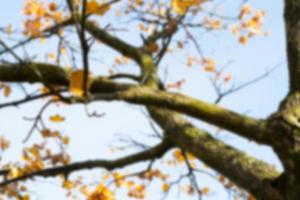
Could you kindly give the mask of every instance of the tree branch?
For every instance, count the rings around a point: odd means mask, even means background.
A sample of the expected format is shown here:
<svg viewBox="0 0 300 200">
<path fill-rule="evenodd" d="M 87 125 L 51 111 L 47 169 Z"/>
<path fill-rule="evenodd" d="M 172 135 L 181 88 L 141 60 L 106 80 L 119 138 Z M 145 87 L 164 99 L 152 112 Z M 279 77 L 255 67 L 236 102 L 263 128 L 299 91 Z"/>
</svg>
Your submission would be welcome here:
<svg viewBox="0 0 300 200">
<path fill-rule="evenodd" d="M 104 94 L 95 94 L 92 100 L 124 100 L 131 103 L 148 105 L 160 107 L 169 109 L 183 113 L 204 121 L 227 130 L 234 132 L 241 136 L 260 143 L 266 144 L 270 144 L 270 137 L 271 133 L 269 133 L 267 128 L 265 122 L 242 115 L 212 104 L 180 94 L 161 91 L 145 87 L 132 87 L 131 89 L 116 93 L 108 95 Z"/>
<path fill-rule="evenodd" d="M 11 179 L 4 181 L 0 183 L 0 187 L 6 186 L 6 185 L 17 182 L 33 178 L 38 176 L 43 177 L 47 177 L 59 175 L 63 174 L 68 175 L 73 172 L 81 170 L 96 168 L 104 168 L 107 170 L 112 170 L 140 162 L 158 158 L 164 155 L 164 153 L 168 151 L 172 146 L 168 141 L 162 141 L 161 143 L 151 148 L 141 152 L 128 156 L 114 160 L 92 160 L 81 162 L 77 162 L 69 165 L 56 167 L 45 169 L 27 174 Z M 6 174 L 10 172 L 6 172 Z"/>
<path fill-rule="evenodd" d="M 195 99 L 194 98 L 174 93 L 170 93 L 146 87 L 135 87 L 131 84 L 123 84 L 114 82 L 106 78 L 97 78 L 93 80 L 90 92 L 93 94 L 91 101 L 100 100 L 124 100 L 131 103 L 156 106 L 159 107 L 175 110 L 202 120 L 217 126 L 236 133 L 241 136 L 246 137 L 259 143 L 270 144 L 269 140 L 271 133 L 269 133 L 264 122 L 227 110 L 218 106 Z M 21 67 L 16 64 L 6 64 L 0 65 L 0 81 L 20 82 L 37 82 L 41 80 L 35 74 L 30 72 L 33 70 L 38 70 L 43 80 L 48 82 L 48 84 L 56 84 L 65 86 L 69 85 L 68 74 L 64 69 L 54 65 L 37 63 L 30 63 L 31 68 L 25 67 Z"/>
<path fill-rule="evenodd" d="M 226 176 L 238 185 L 250 192 L 258 197 L 263 197 L 260 199 L 275 199 L 279 198 L 278 194 L 271 185 L 271 181 L 277 178 L 279 174 L 274 168 L 266 163 L 248 155 L 247 154 L 228 145 L 214 138 L 207 132 L 197 128 L 183 119 L 181 115 L 169 111 L 164 109 L 150 107 L 149 110 L 153 119 L 164 129 L 167 136 L 175 145 L 191 153 L 217 171 Z"/>
<path fill-rule="evenodd" d="M 111 35 L 106 31 L 98 27 L 93 23 L 89 21 L 86 21 L 85 28 L 90 34 L 103 43 L 110 47 L 119 52 L 123 55 L 133 59 L 134 60 L 138 62 L 139 62 L 140 58 L 140 53 L 138 48 L 133 46 L 118 38 Z"/>
<path fill-rule="evenodd" d="M 298 0 L 285 0 L 285 7 L 284 14 L 286 29 L 287 52 L 288 62 L 288 66 L 290 82 L 290 93 L 298 91 L 299 93 L 300 89 L 300 1 Z"/>
</svg>

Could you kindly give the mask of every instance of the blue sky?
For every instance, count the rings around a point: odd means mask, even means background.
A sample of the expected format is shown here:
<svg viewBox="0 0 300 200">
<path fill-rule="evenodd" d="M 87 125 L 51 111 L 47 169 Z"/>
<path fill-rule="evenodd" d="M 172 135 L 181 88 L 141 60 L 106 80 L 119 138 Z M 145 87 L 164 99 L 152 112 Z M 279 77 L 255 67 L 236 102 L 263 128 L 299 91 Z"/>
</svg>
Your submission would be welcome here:
<svg viewBox="0 0 300 200">
<path fill-rule="evenodd" d="M 277 70 L 263 80 L 227 97 L 221 102 L 221 106 L 259 118 L 264 118 L 271 114 L 277 108 L 278 104 L 287 92 L 287 79 L 283 17 L 282 18 L 283 1 L 271 1 L 253 0 L 248 2 L 255 8 L 265 10 L 267 14 L 263 30 L 269 31 L 270 35 L 266 37 L 256 37 L 246 45 L 240 45 L 230 33 L 208 33 L 199 39 L 207 55 L 212 56 L 217 60 L 217 64 L 221 65 L 230 61 L 234 62 L 226 69 L 233 75 L 235 83 L 242 83 L 263 73 L 277 64 L 281 63 Z M 149 139 L 144 135 L 151 132 L 148 121 L 141 112 L 141 108 L 123 103 L 107 103 L 99 102 L 88 106 L 89 110 L 95 110 L 106 113 L 105 117 L 100 118 L 89 118 L 85 115 L 84 107 L 79 105 L 62 107 L 51 107 L 44 116 L 58 113 L 65 116 L 67 120 L 62 124 L 48 124 L 61 131 L 71 137 L 71 143 L 68 150 L 73 156 L 73 161 L 80 160 L 117 157 L 132 152 L 131 150 L 114 155 L 110 153 L 109 146 L 116 143 L 116 133 L 122 133 L 144 141 Z M 18 159 L 20 149 L 23 145 L 22 142 L 32 123 L 24 122 L 23 117 L 26 116 L 30 117 L 35 116 L 42 104 L 41 100 L 31 104 L 27 104 L 19 108 L 0 109 L 0 134 L 12 140 L 12 148 L 3 156 L 4 161 Z M 198 67 L 189 69 L 178 55 L 169 54 L 161 65 L 167 66 L 170 72 L 168 76 L 168 81 L 175 81 L 183 77 L 187 79 L 187 83 L 183 87 L 181 92 L 211 102 L 215 99 L 215 94 L 206 74 Z M 222 132 L 217 137 L 223 139 L 228 143 L 241 149 L 276 166 L 280 169 L 281 167 L 271 149 L 243 140 L 228 133 Z M 58 182 L 53 179 L 40 179 L 35 183 L 31 183 L 37 199 L 64 199 L 64 192 L 59 187 Z M 8 24 L 21 24 L 21 16 L 20 11 L 24 1 L 20 0 L 1 0 L 0 25 L 2 27 Z M 207 198 L 213 200 L 224 199 L 225 192 L 216 184 L 204 176 L 200 184 L 214 188 L 211 196 Z M 230 1 L 224 0 L 222 10 L 229 12 L 235 8 Z M 150 188 L 151 193 L 147 199 L 157 199 L 159 195 L 158 187 Z M 113 59 L 115 54 L 110 50 L 105 50 L 100 59 Z M 97 170 L 90 173 L 84 173 L 88 180 L 92 180 L 100 174 Z M 21 94 L 15 85 L 12 98 L 19 98 Z M 193 119 L 193 123 L 213 131 L 214 129 Z M 40 51 L 40 47 L 33 45 L 29 52 L 34 54 Z M 26 146 L 38 140 L 39 136 L 35 133 Z M 133 42 L 137 39 L 125 33 L 125 38 Z M 7 100 L 0 96 L 0 103 Z M 52 48 L 49 42 L 45 48 Z M 125 199 L 125 197 L 120 194 L 119 198 Z M 112 62 L 104 60 L 104 64 Z M 179 169 L 173 172 L 178 173 Z"/>
</svg>

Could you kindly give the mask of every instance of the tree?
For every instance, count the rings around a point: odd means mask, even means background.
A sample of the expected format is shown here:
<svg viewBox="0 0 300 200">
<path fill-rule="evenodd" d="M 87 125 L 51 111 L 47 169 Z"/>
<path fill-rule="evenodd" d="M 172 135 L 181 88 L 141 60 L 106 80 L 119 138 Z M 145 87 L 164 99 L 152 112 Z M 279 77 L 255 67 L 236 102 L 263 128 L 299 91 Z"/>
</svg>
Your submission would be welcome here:
<svg viewBox="0 0 300 200">
<path fill-rule="evenodd" d="M 69 0 L 58 2 L 42 2 L 35 0 L 27 0 L 23 10 L 25 17 L 23 37 L 10 26 L 2 30 L 3 34 L 14 36 L 18 42 L 0 41 L 2 48 L 1 54 L 3 58 L 0 65 L 0 79 L 4 95 L 9 96 L 12 89 L 9 83 L 27 83 L 44 85 L 42 90 L 27 93 L 28 85 L 22 87 L 25 92 L 25 98 L 0 104 L 1 108 L 29 103 L 38 99 L 46 98 L 46 102 L 33 121 L 33 126 L 25 140 L 26 142 L 36 130 L 46 140 L 55 139 L 63 151 L 55 155 L 45 142 L 24 148 L 23 153 L 24 163 L 8 163 L 2 166 L 3 179 L 1 185 L 3 195 L 20 199 L 28 199 L 27 190 L 22 181 L 32 179 L 39 176 L 44 177 L 63 175 L 63 187 L 71 192 L 74 188 L 78 189 L 90 199 L 114 199 L 113 194 L 103 182 L 91 193 L 81 180 L 70 180 L 69 175 L 80 170 L 96 168 L 103 168 L 109 171 L 143 161 L 150 161 L 148 168 L 138 173 L 125 175 L 115 171 L 109 176 L 113 184 L 118 188 L 126 184 L 129 189 L 128 195 L 135 198 L 144 198 L 145 186 L 127 180 L 136 175 L 149 182 L 156 177 L 164 181 L 162 188 L 166 193 L 172 185 L 166 181 L 167 177 L 159 170 L 151 169 L 154 160 L 160 158 L 170 150 L 177 148 L 174 152 L 175 162 L 186 163 L 191 184 L 188 193 L 196 192 L 200 196 L 209 192 L 207 188 L 198 188 L 195 173 L 198 169 L 194 165 L 195 159 L 200 160 L 219 173 L 219 181 L 229 188 L 235 188 L 248 199 L 296 200 L 300 199 L 300 169 L 299 124 L 300 111 L 299 100 L 300 82 L 298 78 L 300 74 L 300 0 L 284 0 L 289 83 L 289 92 L 280 104 L 279 108 L 266 119 L 257 119 L 230 110 L 217 105 L 224 97 L 266 76 L 268 73 L 242 85 L 223 90 L 223 84 L 230 82 L 231 76 L 222 74 L 222 69 L 218 71 L 214 60 L 203 55 L 198 39 L 192 34 L 200 29 L 217 30 L 229 27 L 241 44 L 246 44 L 252 37 L 264 34 L 261 29 L 264 12 L 254 10 L 247 4 L 243 4 L 236 18 L 228 18 L 215 12 L 206 14 L 203 8 L 208 2 L 200 0 L 179 0 L 152 2 L 138 0 L 124 2 L 119 0 L 105 1 Z M 156 134 L 160 142 L 137 153 L 114 160 L 92 160 L 80 162 L 70 162 L 69 156 L 62 149 L 69 144 L 69 137 L 46 127 L 42 117 L 45 110 L 53 104 L 89 104 L 98 101 L 120 101 L 145 106 L 149 117 L 162 129 L 162 135 Z M 170 46 L 176 43 L 179 50 L 188 44 L 194 44 L 198 57 L 187 57 L 187 65 L 201 64 L 204 70 L 214 75 L 213 83 L 219 96 L 213 104 L 173 91 L 183 85 L 184 79 L 168 85 L 164 84 L 160 71 L 163 58 L 168 55 Z M 248 140 L 271 147 L 279 157 L 284 169 L 282 173 L 269 164 L 253 157 L 213 136 L 207 131 L 194 125 L 189 116 L 233 133 Z M 113 65 L 129 65 L 133 68 L 139 68 L 139 74 L 113 72 L 114 68 L 110 68 L 110 74 L 92 75 L 92 66 L 95 62 L 94 57 L 103 47 L 109 47 L 122 56 L 115 59 Z M 39 57 L 35 58 L 25 53 L 24 57 L 19 56 L 23 47 L 45 38 L 50 39 L 55 37 L 58 42 L 56 59 L 54 54 L 48 54 L 48 61 L 41 62 Z M 139 30 L 133 27 L 131 31 L 138 33 L 140 37 L 131 42 L 126 38 L 118 37 L 113 33 L 122 31 L 109 18 L 113 9 L 118 11 L 114 19 L 124 19 L 139 26 Z M 51 122 L 64 122 L 64 117 L 57 114 L 50 117 Z M 2 151 L 8 147 L 8 143 L 3 137 L 0 144 Z M 71 69 L 62 59 L 70 56 Z M 108 22 L 97 24 L 97 19 L 106 17 Z M 95 117 L 102 117 L 99 113 L 87 113 Z M 77 64 L 84 67 L 76 69 Z M 193 18 L 202 18 L 200 22 Z M 142 145 L 131 140 L 136 145 Z M 242 190 L 248 191 L 246 195 Z"/>
</svg>

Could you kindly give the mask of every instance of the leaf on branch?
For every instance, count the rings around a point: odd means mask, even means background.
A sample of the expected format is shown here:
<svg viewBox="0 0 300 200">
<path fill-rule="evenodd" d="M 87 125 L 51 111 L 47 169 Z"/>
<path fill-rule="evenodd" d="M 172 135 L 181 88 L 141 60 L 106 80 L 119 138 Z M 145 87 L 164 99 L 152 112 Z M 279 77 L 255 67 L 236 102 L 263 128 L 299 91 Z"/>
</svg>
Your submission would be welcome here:
<svg viewBox="0 0 300 200">
<path fill-rule="evenodd" d="M 149 45 L 148 43 L 148 47 L 150 51 L 150 52 L 154 53 L 158 51 L 159 49 L 159 47 L 157 43 L 153 42 L 152 41 Z"/>
<path fill-rule="evenodd" d="M 71 76 L 70 81 L 69 90 L 73 95 L 78 96 L 82 96 L 84 93 L 83 85 L 84 79 L 84 70 L 78 70 L 71 72 Z M 90 84 L 90 80 L 91 78 L 89 75 L 87 82 L 87 86 L 89 89 Z"/>
<path fill-rule="evenodd" d="M 215 60 L 214 60 L 210 58 L 204 58 L 202 62 L 204 70 L 204 71 L 209 72 L 215 72 L 216 70 L 216 65 Z"/>
<path fill-rule="evenodd" d="M 52 2 L 48 5 L 48 9 L 53 12 L 57 10 L 57 4 L 55 2 Z"/>
<path fill-rule="evenodd" d="M 10 141 L 5 138 L 2 136 L 0 138 L 0 150 L 3 151 L 4 151 L 9 148 L 10 144 Z"/>
<path fill-rule="evenodd" d="M 57 122 L 57 123 L 65 121 L 65 117 L 64 117 L 60 115 L 56 114 L 57 115 L 53 115 L 49 117 L 49 120 L 53 122 Z"/>
<path fill-rule="evenodd" d="M 239 39 L 239 43 L 242 44 L 246 44 L 248 41 L 248 37 L 244 36 L 240 36 Z"/>
<path fill-rule="evenodd" d="M 210 188 L 206 187 L 202 189 L 201 188 L 201 193 L 205 195 L 206 195 L 210 192 Z"/>
<path fill-rule="evenodd" d="M 98 200 L 102 199 L 109 200 L 115 200 L 114 193 L 113 195 L 112 191 L 107 188 L 104 184 L 100 183 L 97 187 L 95 191 L 91 193 L 88 197 L 88 200 Z"/>
<path fill-rule="evenodd" d="M 171 6 L 174 11 L 178 14 L 180 15 L 184 15 L 188 10 L 190 7 L 199 5 L 201 5 L 199 4 L 203 2 L 203 0 L 172 0 L 171 2 Z"/>
<path fill-rule="evenodd" d="M 163 183 L 162 188 L 162 189 L 164 192 L 168 192 L 170 188 L 170 184 L 166 183 Z"/>
<path fill-rule="evenodd" d="M 90 0 L 92 1 L 88 1 L 86 7 L 86 13 L 89 14 L 93 14 L 102 16 L 103 15 L 108 11 L 110 10 L 110 6 L 109 5 L 105 5 L 96 1 L 97 0 Z"/>
<path fill-rule="evenodd" d="M 12 90 L 10 86 L 6 85 L 4 85 L 3 88 L 3 94 L 6 98 L 7 97 L 11 94 Z"/>
<path fill-rule="evenodd" d="M 68 145 L 70 141 L 70 138 L 67 136 L 66 136 L 62 138 L 62 142 L 64 145 Z"/>
</svg>

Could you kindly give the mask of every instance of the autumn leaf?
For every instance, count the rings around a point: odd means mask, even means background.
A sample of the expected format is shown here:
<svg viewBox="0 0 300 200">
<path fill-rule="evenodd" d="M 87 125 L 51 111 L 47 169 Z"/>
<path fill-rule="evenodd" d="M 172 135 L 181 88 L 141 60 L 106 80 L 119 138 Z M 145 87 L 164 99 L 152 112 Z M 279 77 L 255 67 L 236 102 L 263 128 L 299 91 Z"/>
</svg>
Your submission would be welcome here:
<svg viewBox="0 0 300 200">
<path fill-rule="evenodd" d="M 55 114 L 57 115 L 53 115 L 49 117 L 49 120 L 53 122 L 57 122 L 57 123 L 65 121 L 65 117 L 59 116 L 61 115 Z"/>
<path fill-rule="evenodd" d="M 163 183 L 162 188 L 162 189 L 164 192 L 168 192 L 170 188 L 170 184 L 166 183 Z"/>
<path fill-rule="evenodd" d="M 206 187 L 202 189 L 201 188 L 201 192 L 203 195 L 207 195 L 210 191 L 210 188 Z"/>
<path fill-rule="evenodd" d="M 46 12 L 46 10 L 43 3 L 39 2 L 36 0 L 27 0 L 22 11 L 23 14 L 26 15 L 33 15 L 40 18 L 41 17 L 45 16 Z"/>
<path fill-rule="evenodd" d="M 222 23 L 221 20 L 217 19 L 215 19 L 205 18 L 204 22 L 203 23 L 204 26 L 209 29 L 220 29 L 222 27 Z"/>
<path fill-rule="evenodd" d="M 69 190 L 75 187 L 75 183 L 71 181 L 68 180 L 64 180 L 66 181 L 63 181 L 62 186 L 64 188 L 68 190 Z"/>
<path fill-rule="evenodd" d="M 149 47 L 150 52 L 154 53 L 158 51 L 159 49 L 159 47 L 157 43 L 151 42 L 153 43 L 148 44 L 148 49 Z"/>
<path fill-rule="evenodd" d="M 0 147 L 1 151 L 3 151 L 9 148 L 10 144 L 10 141 L 9 141 L 5 138 L 2 136 L 0 138 Z"/>
<path fill-rule="evenodd" d="M 204 70 L 207 72 L 214 72 L 216 69 L 216 64 L 214 60 L 209 58 L 204 58 L 202 64 L 203 62 L 204 68 Z"/>
<path fill-rule="evenodd" d="M 145 198 L 146 194 L 146 189 L 144 185 L 136 185 L 135 187 L 128 192 L 128 196 L 132 198 L 143 199 Z"/>
<path fill-rule="evenodd" d="M 84 70 L 78 70 L 71 72 L 71 76 L 70 81 L 69 90 L 73 95 L 78 96 L 82 96 L 84 93 L 83 85 L 84 75 Z M 87 78 L 89 79 L 87 85 L 89 89 L 90 83 L 91 75 Z"/>
<path fill-rule="evenodd" d="M 88 200 L 115 200 L 115 198 L 112 192 L 112 191 L 109 190 L 105 185 L 101 183 L 101 184 L 98 185 L 95 191 L 88 196 Z"/>
<path fill-rule="evenodd" d="M 68 145 L 70 141 L 70 138 L 67 136 L 66 136 L 62 138 L 62 142 L 64 145 Z"/>
<path fill-rule="evenodd" d="M 27 194 L 21 197 L 23 198 L 20 199 L 25 200 L 30 200 L 30 196 Z"/>
<path fill-rule="evenodd" d="M 244 4 L 240 11 L 239 18 L 240 19 L 241 19 L 246 15 L 251 13 L 252 11 L 252 9 L 250 5 L 248 4 Z"/>
<path fill-rule="evenodd" d="M 51 2 L 48 6 L 49 10 L 52 11 L 52 12 L 57 10 L 57 4 L 55 2 Z"/>
<path fill-rule="evenodd" d="M 23 174 L 22 169 L 21 169 L 17 167 L 14 167 L 14 166 L 10 168 L 9 175 L 11 178 L 15 178 L 21 176 Z"/>
<path fill-rule="evenodd" d="M 88 1 L 86 7 L 86 13 L 89 14 L 93 14 L 102 16 L 103 15 L 108 11 L 110 10 L 110 6 L 108 5 L 102 4 L 98 2 L 95 0 L 90 0 L 92 1 Z"/>
<path fill-rule="evenodd" d="M 6 98 L 7 97 L 11 94 L 12 90 L 10 86 L 6 85 L 4 85 L 3 88 L 3 94 Z"/>
<path fill-rule="evenodd" d="M 231 79 L 232 81 L 232 75 L 231 74 L 227 74 L 224 78 L 224 82 L 226 83 L 230 81 Z"/>
<path fill-rule="evenodd" d="M 44 138 L 51 137 L 60 137 L 60 133 L 57 131 L 52 131 L 48 129 L 45 129 L 40 132 L 40 133 Z"/>
<path fill-rule="evenodd" d="M 245 36 L 240 36 L 239 39 L 239 43 L 242 44 L 246 44 L 248 42 L 248 38 Z"/>
<path fill-rule="evenodd" d="M 38 36 L 39 32 L 40 34 L 40 30 L 42 26 L 42 25 L 41 21 L 39 19 L 35 19 L 33 20 L 26 20 L 24 24 L 24 28 L 25 28 L 24 34 L 30 36 Z"/>
<path fill-rule="evenodd" d="M 174 11 L 178 14 L 180 15 L 184 15 L 188 10 L 190 7 L 198 5 L 204 1 L 202 0 L 172 0 L 171 2 L 171 6 Z"/>
</svg>

